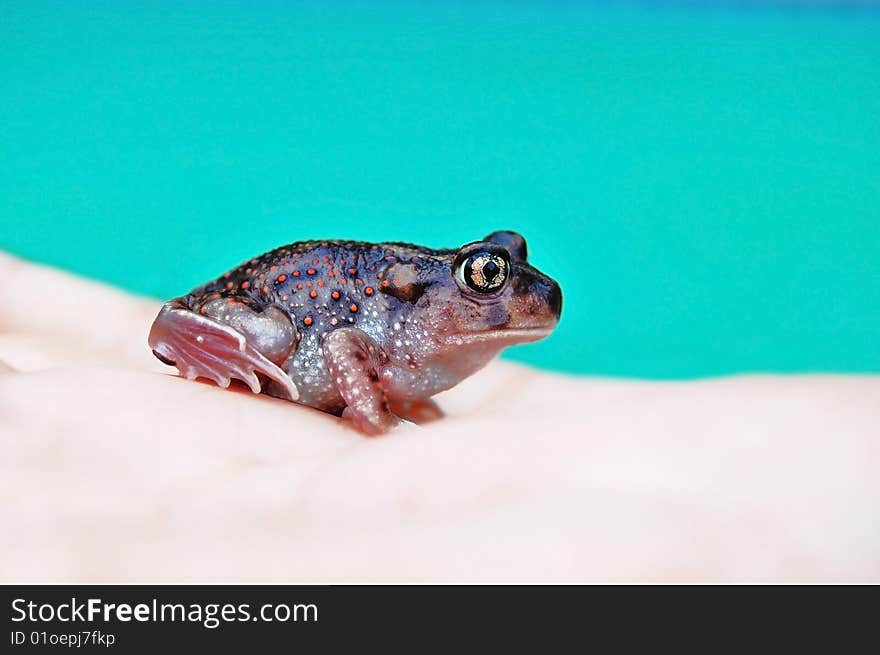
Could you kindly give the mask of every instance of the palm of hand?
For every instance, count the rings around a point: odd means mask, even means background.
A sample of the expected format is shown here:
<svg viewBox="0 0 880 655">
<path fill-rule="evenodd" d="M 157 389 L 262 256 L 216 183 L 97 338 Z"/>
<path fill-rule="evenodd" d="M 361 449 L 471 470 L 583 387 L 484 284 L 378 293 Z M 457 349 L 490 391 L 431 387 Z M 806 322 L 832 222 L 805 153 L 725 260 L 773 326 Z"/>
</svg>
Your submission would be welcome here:
<svg viewBox="0 0 880 655">
<path fill-rule="evenodd" d="M 176 378 L 150 354 L 144 338 L 160 305 L 3 256 L 0 260 L 6 290 L 0 322 L 0 360 L 23 372 L 0 373 L 0 424 L 5 535 L 0 542 L 0 579 L 7 581 L 242 581 L 246 582 L 880 580 L 880 529 L 871 519 L 880 496 L 877 478 L 880 380 L 866 377 L 739 378 L 697 383 L 645 383 L 567 378 L 499 362 L 438 398 L 449 418 L 423 427 L 405 425 L 382 439 L 366 439 L 335 417 L 244 390 L 229 391 Z M 53 293 L 25 299 L 11 291 L 24 284 Z"/>
</svg>

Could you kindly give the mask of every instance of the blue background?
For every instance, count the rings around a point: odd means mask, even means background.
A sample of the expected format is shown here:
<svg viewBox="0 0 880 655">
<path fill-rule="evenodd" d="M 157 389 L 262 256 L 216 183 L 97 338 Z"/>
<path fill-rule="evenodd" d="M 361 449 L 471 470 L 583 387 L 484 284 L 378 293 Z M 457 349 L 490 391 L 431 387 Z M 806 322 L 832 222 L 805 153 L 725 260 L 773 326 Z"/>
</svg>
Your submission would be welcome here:
<svg viewBox="0 0 880 655">
<path fill-rule="evenodd" d="M 503 227 L 526 235 L 535 264 L 559 280 L 566 296 L 563 322 L 548 341 L 511 350 L 510 358 L 578 373 L 677 378 L 742 371 L 880 371 L 880 11 L 806 4 L 542 3 L 231 3 L 31 2 L 0 3 L 0 248 L 160 298 L 178 295 L 247 258 L 286 242 L 314 237 L 412 241 L 433 246 L 457 246 Z"/>
</svg>

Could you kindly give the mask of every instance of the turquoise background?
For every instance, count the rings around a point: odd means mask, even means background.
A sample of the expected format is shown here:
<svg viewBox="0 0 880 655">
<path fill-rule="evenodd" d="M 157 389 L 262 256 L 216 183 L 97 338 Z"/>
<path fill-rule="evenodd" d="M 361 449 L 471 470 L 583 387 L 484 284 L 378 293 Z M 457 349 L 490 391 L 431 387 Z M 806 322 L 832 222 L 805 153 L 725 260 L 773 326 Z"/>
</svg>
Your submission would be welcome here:
<svg viewBox="0 0 880 655">
<path fill-rule="evenodd" d="M 493 3 L 256 3 L 92 3 L 0 2 L 0 248 L 163 299 L 181 293 L 251 256 L 286 242 L 312 237 L 407 241 L 453 247 L 503 227 L 526 235 L 535 264 L 559 280 L 566 296 L 562 323 L 550 340 L 510 351 L 511 358 L 565 371 L 675 379 L 740 371 L 880 371 L 880 10 L 802 5 Z"/>
</svg>

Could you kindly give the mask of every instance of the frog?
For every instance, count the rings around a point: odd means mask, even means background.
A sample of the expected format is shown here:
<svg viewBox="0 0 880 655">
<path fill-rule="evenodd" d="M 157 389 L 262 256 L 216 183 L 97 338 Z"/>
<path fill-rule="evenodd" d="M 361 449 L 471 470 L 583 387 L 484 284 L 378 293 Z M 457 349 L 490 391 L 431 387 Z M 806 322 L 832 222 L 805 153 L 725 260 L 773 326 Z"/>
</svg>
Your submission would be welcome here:
<svg viewBox="0 0 880 655">
<path fill-rule="evenodd" d="M 525 237 L 511 230 L 500 230 L 455 249 L 435 249 L 402 242 L 375 243 L 343 240 L 301 241 L 282 246 L 247 261 L 210 282 L 163 304 L 151 327 L 147 341 L 154 355 L 188 379 L 206 379 L 224 388 L 243 383 L 252 391 L 299 403 L 343 418 L 367 436 L 386 434 L 402 421 L 424 424 L 444 417 L 433 397 L 479 371 L 507 347 L 544 339 L 555 329 L 561 317 L 562 293 L 558 282 L 529 264 Z"/>
</svg>

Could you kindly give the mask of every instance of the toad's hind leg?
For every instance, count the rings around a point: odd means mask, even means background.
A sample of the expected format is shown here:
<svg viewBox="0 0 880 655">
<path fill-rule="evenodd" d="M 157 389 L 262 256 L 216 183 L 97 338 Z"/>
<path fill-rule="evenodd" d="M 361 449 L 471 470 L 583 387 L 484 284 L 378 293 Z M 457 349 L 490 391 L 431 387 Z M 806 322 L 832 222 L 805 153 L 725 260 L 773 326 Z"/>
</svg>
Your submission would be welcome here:
<svg viewBox="0 0 880 655">
<path fill-rule="evenodd" d="M 262 390 L 258 374 L 275 381 L 291 400 L 298 400 L 299 394 L 290 377 L 279 367 L 295 349 L 297 342 L 297 333 L 288 316 L 275 306 L 261 309 L 241 298 L 216 296 L 204 301 L 191 301 L 181 298 L 166 303 L 153 323 L 149 337 L 149 344 L 157 358 L 167 364 L 176 366 L 184 377 L 191 379 L 199 377 L 213 380 L 221 387 L 228 387 L 232 378 L 244 381 L 256 394 Z"/>
</svg>

